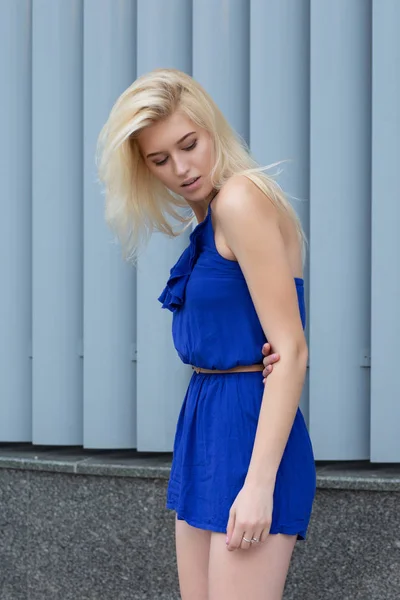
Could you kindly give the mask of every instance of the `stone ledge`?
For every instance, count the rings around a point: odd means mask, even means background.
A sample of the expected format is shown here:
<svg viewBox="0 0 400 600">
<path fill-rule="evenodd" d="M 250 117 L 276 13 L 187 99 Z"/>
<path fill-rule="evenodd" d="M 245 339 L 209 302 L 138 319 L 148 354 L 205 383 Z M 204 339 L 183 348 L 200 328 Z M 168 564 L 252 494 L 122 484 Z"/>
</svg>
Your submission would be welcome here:
<svg viewBox="0 0 400 600">
<path fill-rule="evenodd" d="M 377 464 L 366 461 L 360 461 L 358 462 L 340 462 L 323 466 L 317 466 L 317 484 L 318 488 L 332 489 L 351 490 L 386 491 L 400 491 L 400 464 Z"/>
<path fill-rule="evenodd" d="M 0 444 L 0 468 L 75 474 L 138 478 L 145 479 L 168 479 L 170 471 L 172 453 L 139 453 L 133 450 L 106 450 L 102 451 L 86 450 L 79 447 L 52 447 L 34 446 L 30 444 Z M 400 491 L 400 464 L 374 464 L 367 461 L 353 461 L 351 462 L 317 463 L 317 487 L 323 489 L 363 490 L 376 491 Z"/>
<path fill-rule="evenodd" d="M 133 450 L 106 450 L 102 451 L 86 450 L 79 447 L 49 447 L 15 444 L 2 445 L 0 447 L 0 468 L 29 470 L 76 474 L 159 479 L 168 479 L 170 471 L 172 453 L 139 453 Z"/>
</svg>

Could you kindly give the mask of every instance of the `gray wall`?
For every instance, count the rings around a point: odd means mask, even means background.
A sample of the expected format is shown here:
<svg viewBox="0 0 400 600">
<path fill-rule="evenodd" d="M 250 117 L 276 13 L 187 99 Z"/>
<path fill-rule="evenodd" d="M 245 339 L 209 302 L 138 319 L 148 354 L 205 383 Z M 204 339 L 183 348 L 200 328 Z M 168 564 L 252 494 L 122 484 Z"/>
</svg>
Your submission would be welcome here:
<svg viewBox="0 0 400 600">
<path fill-rule="evenodd" d="M 311 244 L 305 271 L 308 310 L 309 369 L 301 404 L 308 421 L 317 460 L 369 459 L 380 462 L 400 462 L 400 442 L 398 436 L 400 383 L 396 373 L 400 318 L 397 306 L 400 295 L 400 272 L 394 265 L 400 255 L 400 216 L 396 177 L 400 155 L 400 43 L 397 31 L 400 20 L 399 0 L 144 0 L 0 0 L 0 113 L 3 118 L 0 170 L 3 189 L 0 226 L 0 269 L 3 286 L 0 301 L 0 441 L 58 445 L 82 445 L 87 448 L 132 448 L 170 452 L 178 413 L 191 371 L 175 355 L 170 335 L 171 315 L 156 302 L 171 266 L 187 243 L 187 236 L 174 241 L 155 235 L 135 270 L 122 262 L 118 247 L 104 223 L 102 191 L 97 180 L 94 158 L 96 138 L 116 98 L 138 75 L 155 67 L 177 67 L 194 75 L 214 97 L 234 127 L 248 141 L 256 158 L 264 165 L 287 159 L 279 180 L 301 218 Z"/>
</svg>

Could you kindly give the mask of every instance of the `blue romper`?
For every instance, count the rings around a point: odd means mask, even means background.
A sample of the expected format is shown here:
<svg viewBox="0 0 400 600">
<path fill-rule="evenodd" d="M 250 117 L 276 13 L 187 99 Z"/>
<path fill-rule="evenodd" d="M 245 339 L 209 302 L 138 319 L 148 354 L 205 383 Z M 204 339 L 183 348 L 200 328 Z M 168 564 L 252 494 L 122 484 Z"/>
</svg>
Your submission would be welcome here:
<svg viewBox="0 0 400 600">
<path fill-rule="evenodd" d="M 167 496 L 167 507 L 176 511 L 177 517 L 198 528 L 225 533 L 230 509 L 245 480 L 250 461 L 264 389 L 262 372 L 220 374 L 206 374 L 193 372 L 178 419 L 173 451 L 173 458 Z M 266 340 L 239 263 L 221 257 L 215 246 L 210 204 L 205 220 L 199 223 L 190 235 L 190 243 L 170 272 L 170 277 L 159 299 L 163 306 L 173 312 L 172 332 L 175 347 L 183 363 L 210 369 L 224 370 L 241 365 L 250 365 L 262 362 L 262 347 Z M 277 473 L 274 493 L 271 532 L 297 535 L 299 539 L 305 539 L 315 493 L 316 477 L 312 446 L 302 413 L 299 408 Z M 303 328 L 305 324 L 304 279 L 294 278 Z"/>
</svg>

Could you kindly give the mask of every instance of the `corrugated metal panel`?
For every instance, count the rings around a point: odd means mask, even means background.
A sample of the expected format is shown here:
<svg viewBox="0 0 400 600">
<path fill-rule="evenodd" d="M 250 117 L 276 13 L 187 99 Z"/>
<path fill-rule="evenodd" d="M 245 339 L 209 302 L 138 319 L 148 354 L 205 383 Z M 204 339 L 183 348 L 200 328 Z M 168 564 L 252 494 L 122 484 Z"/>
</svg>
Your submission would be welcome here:
<svg viewBox="0 0 400 600">
<path fill-rule="evenodd" d="M 137 430 L 138 442 L 137 446 L 139 450 L 170 451 L 175 430 L 177 417 L 191 373 L 190 368 L 182 364 L 173 347 L 171 335 L 171 315 L 168 311 L 160 310 L 160 304 L 157 299 L 163 289 L 169 274 L 169 270 L 187 245 L 189 233 L 184 233 L 182 237 L 171 240 L 160 234 L 155 234 L 145 252 L 141 254 L 137 269 L 137 318 L 138 333 Z M 160 66 L 180 69 L 190 73 L 192 60 L 191 43 L 191 32 L 192 10 L 190 3 L 183 0 L 174 0 L 168 3 L 162 0 L 154 0 L 150 3 L 146 0 L 138 0 L 138 75 Z"/>
<path fill-rule="evenodd" d="M 136 371 L 133 352 L 136 339 L 136 281 L 134 269 L 122 262 L 119 249 L 103 221 L 103 201 L 97 179 L 94 157 L 98 134 L 115 100 L 136 77 L 136 3 L 129 0 L 84 0 L 84 128 L 83 132 L 84 158 L 84 334 L 83 342 L 84 360 L 84 445 L 88 448 L 129 448 L 136 445 L 136 397 Z"/>
<path fill-rule="evenodd" d="M 397 0 L 386 0 L 382 2 L 375 0 L 373 6 L 373 114 L 372 127 L 373 135 L 372 158 L 372 290 L 371 403 L 371 460 L 378 462 L 400 461 L 400 438 L 399 434 L 400 412 L 400 383 L 398 361 L 398 347 L 400 336 L 400 270 L 398 266 L 400 255 L 400 211 L 398 170 L 400 162 L 400 42 L 399 34 L 400 4 Z"/>
<path fill-rule="evenodd" d="M 335 3 L 311 1 L 311 71 L 310 246 L 310 427 L 317 459 L 363 459 L 369 456 L 369 371 L 365 365 L 364 353 L 369 353 L 370 337 L 370 223 L 371 73 L 371 4 L 364 0 L 339 0 Z"/>
<path fill-rule="evenodd" d="M 82 444 L 82 432 L 82 365 L 79 353 L 79 341 L 82 337 L 82 152 L 82 45 L 83 29 L 81 0 L 76 0 L 66 3 L 61 0 L 41 0 L 33 2 L 32 52 L 32 171 L 33 177 L 32 196 L 33 218 L 32 268 L 33 278 L 33 419 L 32 428 L 33 442 L 39 444 Z"/>
<path fill-rule="evenodd" d="M 193 0 L 193 75 L 205 88 L 224 113 L 229 122 L 248 143 L 249 135 L 249 81 L 250 51 L 249 42 L 250 30 L 249 26 L 250 12 L 250 4 L 245 0 L 237 0 L 230 2 L 223 0 Z"/>
<path fill-rule="evenodd" d="M 2 143 L 0 147 L 1 211 L 0 224 L 0 276 L 2 285 L 0 300 L 0 440 L 9 442 L 32 441 L 32 388 L 31 363 L 31 244 L 31 92 L 31 0 L 18 0 L 14 2 L 0 2 L 0 79 L 2 83 L 0 98 L 0 113 L 2 117 Z"/>
<path fill-rule="evenodd" d="M 393 262 L 399 253 L 395 172 L 399 157 L 399 47 L 395 25 L 400 19 L 398 0 L 374 1 L 368 0 L 338 1 L 308 0 L 151 0 L 18 0 L 0 3 L 0 74 L 4 83 L 0 103 L 5 119 L 7 145 L 3 145 L 2 180 L 5 193 L 0 224 L 0 265 L 4 287 L 0 299 L 0 440 L 58 444 L 80 444 L 93 448 L 138 448 L 142 450 L 171 450 L 177 416 L 191 370 L 181 365 L 173 349 L 170 333 L 171 315 L 161 310 L 157 298 L 168 275 L 169 269 L 187 242 L 187 235 L 172 241 L 155 234 L 136 271 L 122 262 L 120 252 L 104 222 L 102 193 L 97 181 L 94 158 L 97 136 L 116 98 L 138 75 L 155 67 L 172 66 L 193 74 L 209 91 L 262 165 L 288 159 L 279 181 L 291 196 L 310 240 L 310 270 L 306 264 L 305 275 L 309 287 L 310 399 L 306 385 L 301 404 L 309 422 L 317 459 L 347 459 L 400 460 L 397 426 L 399 385 L 394 364 L 400 321 L 395 305 L 400 289 L 400 281 Z M 30 355 L 32 289 L 33 293 L 33 390 L 32 394 Z M 372 326 L 372 385 L 370 394 L 370 335 Z M 371 152 L 373 178 L 371 239 Z M 30 144 L 32 110 L 33 157 Z M 371 90 L 371 63 L 375 74 Z M 373 62 L 370 55 L 373 28 Z M 370 312 L 372 280 L 372 321 Z"/>
</svg>

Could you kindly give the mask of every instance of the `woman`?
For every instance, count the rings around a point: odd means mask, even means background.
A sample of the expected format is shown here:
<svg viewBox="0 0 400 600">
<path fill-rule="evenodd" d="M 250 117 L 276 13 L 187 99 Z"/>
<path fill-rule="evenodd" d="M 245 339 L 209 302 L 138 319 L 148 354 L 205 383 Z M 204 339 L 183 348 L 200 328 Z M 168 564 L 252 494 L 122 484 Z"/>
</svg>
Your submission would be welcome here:
<svg viewBox="0 0 400 600">
<path fill-rule="evenodd" d="M 315 467 L 310 439 L 298 405 L 305 377 L 308 353 L 304 332 L 305 317 L 303 267 L 304 234 L 296 215 L 276 183 L 259 169 L 208 94 L 189 76 L 173 69 L 159 69 L 137 79 L 118 99 L 99 137 L 100 162 L 98 171 L 106 189 L 106 220 L 120 238 L 127 259 L 134 257 L 138 244 L 154 230 L 175 236 L 170 217 L 188 226 L 193 219 L 182 216 L 181 206 L 189 206 L 198 223 L 191 234 L 189 245 L 171 271 L 170 277 L 160 297 L 163 307 L 173 311 L 173 339 L 180 358 L 195 369 L 178 419 L 166 506 L 176 511 L 176 545 L 180 587 L 183 600 L 281 600 L 290 560 L 296 539 L 305 539 L 315 491 Z M 267 340 L 281 357 L 264 385 L 261 348 Z"/>
</svg>

